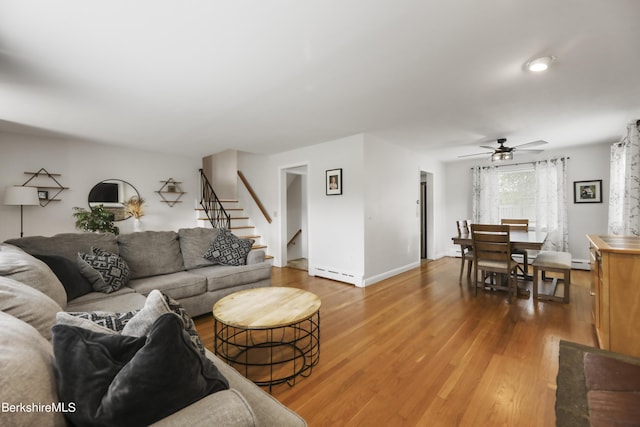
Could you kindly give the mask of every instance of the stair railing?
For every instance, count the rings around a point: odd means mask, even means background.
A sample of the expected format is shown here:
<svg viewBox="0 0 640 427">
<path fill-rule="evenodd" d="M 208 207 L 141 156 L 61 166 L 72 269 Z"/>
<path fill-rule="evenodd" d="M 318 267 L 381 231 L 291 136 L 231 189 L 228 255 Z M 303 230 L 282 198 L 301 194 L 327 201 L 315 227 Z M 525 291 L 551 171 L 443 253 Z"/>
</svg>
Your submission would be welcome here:
<svg viewBox="0 0 640 427">
<path fill-rule="evenodd" d="M 251 186 L 246 178 L 242 172 L 238 169 L 237 174 L 238 176 L 245 187 L 263 215 L 266 221 L 270 224 L 272 220 L 266 209 Z"/>
<path fill-rule="evenodd" d="M 206 217 L 214 228 L 229 230 L 231 221 L 230 216 L 224 208 L 220 200 L 217 196 L 213 188 L 204 173 L 203 169 L 199 169 L 201 179 L 200 180 L 201 194 L 200 203 L 204 210 Z"/>
</svg>

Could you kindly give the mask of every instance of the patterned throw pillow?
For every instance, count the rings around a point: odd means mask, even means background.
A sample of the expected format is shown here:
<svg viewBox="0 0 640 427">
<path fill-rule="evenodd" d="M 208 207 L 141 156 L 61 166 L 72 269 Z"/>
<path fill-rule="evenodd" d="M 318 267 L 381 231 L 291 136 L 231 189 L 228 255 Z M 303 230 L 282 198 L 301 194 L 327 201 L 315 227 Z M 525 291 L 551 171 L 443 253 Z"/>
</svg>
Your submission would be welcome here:
<svg viewBox="0 0 640 427">
<path fill-rule="evenodd" d="M 78 253 L 78 263 L 81 272 L 91 283 L 94 290 L 99 292 L 110 293 L 119 289 L 128 282 L 129 272 L 129 268 L 124 259 L 117 255 L 99 248 L 91 248 L 91 254 L 82 253 Z"/>
<path fill-rule="evenodd" d="M 81 327 L 97 332 L 106 332 L 110 331 L 119 333 L 123 330 L 125 326 L 140 310 L 128 311 L 130 312 L 117 313 L 97 311 L 93 312 L 58 312 L 56 318 L 57 324 L 63 324 Z"/>
<path fill-rule="evenodd" d="M 246 258 L 252 247 L 255 241 L 252 239 L 240 239 L 227 230 L 221 230 L 216 237 L 211 243 L 209 248 L 203 256 L 210 261 L 216 261 L 221 264 L 235 266 L 246 264 Z"/>
</svg>

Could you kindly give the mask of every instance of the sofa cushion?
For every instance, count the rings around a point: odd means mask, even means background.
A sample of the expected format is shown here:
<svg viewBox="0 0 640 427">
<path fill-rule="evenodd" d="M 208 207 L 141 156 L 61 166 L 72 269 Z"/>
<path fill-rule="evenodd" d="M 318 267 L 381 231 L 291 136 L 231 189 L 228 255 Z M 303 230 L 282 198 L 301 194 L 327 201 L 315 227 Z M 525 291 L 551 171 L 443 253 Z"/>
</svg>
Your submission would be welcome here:
<svg viewBox="0 0 640 427">
<path fill-rule="evenodd" d="M 211 228 L 195 227 L 197 228 L 183 228 L 178 230 L 179 240 L 185 268 L 188 270 L 205 266 L 216 264 L 217 262 L 204 258 L 204 254 L 208 249 L 212 241 L 216 238 L 220 231 L 219 229 Z"/>
<path fill-rule="evenodd" d="M 65 257 L 75 262 L 78 252 L 89 252 L 91 247 L 99 247 L 107 251 L 118 254 L 118 247 L 115 235 L 110 233 L 88 233 L 61 233 L 50 237 L 40 236 L 32 236 L 8 240 L 6 242 L 22 248 L 25 252 L 32 254 L 57 255 Z"/>
<path fill-rule="evenodd" d="M 168 416 L 151 425 L 151 427 L 172 427 L 195 426 L 222 426 L 245 427 L 255 427 L 260 425 L 252 409 L 246 400 L 239 391 L 231 389 L 229 390 L 223 390 L 207 396 L 175 413 Z M 283 426 L 287 424 L 265 424 L 265 426 Z"/>
<path fill-rule="evenodd" d="M 202 256 L 208 260 L 217 262 L 224 265 L 229 265 L 236 266 L 246 264 L 246 259 L 255 241 L 252 239 L 241 239 L 226 230 L 221 230 Z"/>
<path fill-rule="evenodd" d="M 62 310 L 60 306 L 48 296 L 33 288 L 7 277 L 0 277 L 0 311 L 7 313 L 27 323 L 36 329 L 47 340 L 51 340 L 51 333 L 50 328 L 56 323 L 56 313 Z"/>
<path fill-rule="evenodd" d="M 145 296 L 137 293 L 128 287 L 124 287 L 115 292 L 109 294 L 105 294 L 101 292 L 93 292 L 82 296 L 70 302 L 67 306 L 66 310 L 75 312 L 84 311 L 97 311 L 120 312 L 130 311 L 140 309 L 144 306 L 145 300 Z"/>
<path fill-rule="evenodd" d="M 59 280 L 47 265 L 19 248 L 8 244 L 0 244 L 0 275 L 11 278 L 38 290 L 50 297 L 63 309 L 67 306 L 67 297 L 65 289 Z"/>
<path fill-rule="evenodd" d="M 33 256 L 46 264 L 53 272 L 62 284 L 65 289 L 67 296 L 67 301 L 69 301 L 93 291 L 91 283 L 81 274 L 80 269 L 77 263 L 65 257 L 56 255 L 48 255 L 34 254 Z"/>
<path fill-rule="evenodd" d="M 94 290 L 106 293 L 110 293 L 119 289 L 127 283 L 129 278 L 129 267 L 123 258 L 116 254 L 97 248 L 92 248 L 90 253 L 79 252 L 77 262 L 81 273 L 91 284 Z"/>
<path fill-rule="evenodd" d="M 124 326 L 121 334 L 139 337 L 147 335 L 155 322 L 161 315 L 168 313 L 173 313 L 177 315 L 181 318 L 185 330 L 188 334 L 194 346 L 201 354 L 205 355 L 205 350 L 199 335 L 191 318 L 177 302 L 161 292 L 157 290 L 153 290 L 148 296 L 144 307 L 131 318 Z"/>
<path fill-rule="evenodd" d="M 193 296 L 201 295 L 206 292 L 207 288 L 206 279 L 200 275 L 192 274 L 191 272 L 180 271 L 172 274 L 141 278 L 130 281 L 128 285 L 137 292 L 144 295 L 148 295 L 152 290 L 157 289 L 177 300 Z"/>
<path fill-rule="evenodd" d="M 256 282 L 271 278 L 271 264 L 264 262 L 264 263 L 239 266 L 230 266 L 218 265 L 196 269 L 189 272 L 193 274 L 202 276 L 206 278 L 208 292 Z"/>
<path fill-rule="evenodd" d="M 229 381 L 230 388 L 238 391 L 246 400 L 258 418 L 260 426 L 294 426 L 307 427 L 306 422 L 296 413 L 288 409 L 274 397 L 255 385 L 252 381 L 240 374 L 232 367 L 224 362 L 207 349 L 206 353 L 208 358 L 213 361 L 220 371 Z"/>
<path fill-rule="evenodd" d="M 184 266 L 177 233 L 172 231 L 146 231 L 119 235 L 118 237 L 119 253 L 126 261 L 130 269 L 130 279 L 133 279 L 158 275 L 167 274 L 184 270 Z"/>
<path fill-rule="evenodd" d="M 37 330 L 28 324 L 6 313 L 0 313 L 0 402 L 9 405 L 24 405 L 29 411 L 23 407 L 21 411 L 3 411 L 0 417 L 2 425 L 11 426 L 65 426 L 66 423 L 62 412 L 53 411 L 35 410 L 34 404 L 55 404 L 59 403 L 56 387 L 56 382 L 53 366 L 53 354 L 51 344 L 40 335 Z"/>
<path fill-rule="evenodd" d="M 75 402 L 77 411 L 66 415 L 76 425 L 108 425 L 129 426 L 148 425 L 214 392 L 228 389 L 228 383 L 212 362 L 198 352 L 192 345 L 179 317 L 172 313 L 167 313 L 158 318 L 146 337 L 101 334 L 73 326 L 57 325 L 53 327 L 53 343 L 60 400 L 66 402 Z"/>
</svg>

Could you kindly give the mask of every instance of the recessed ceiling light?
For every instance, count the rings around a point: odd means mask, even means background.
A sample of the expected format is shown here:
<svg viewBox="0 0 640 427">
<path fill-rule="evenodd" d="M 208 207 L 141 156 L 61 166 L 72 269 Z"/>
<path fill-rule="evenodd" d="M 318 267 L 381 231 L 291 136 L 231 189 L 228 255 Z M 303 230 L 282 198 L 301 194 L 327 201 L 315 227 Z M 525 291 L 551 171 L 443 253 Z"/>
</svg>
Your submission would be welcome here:
<svg viewBox="0 0 640 427">
<path fill-rule="evenodd" d="M 556 59 L 554 56 L 545 56 L 547 57 L 542 57 L 535 59 L 531 61 L 526 64 L 526 69 L 533 72 L 539 72 L 544 71 L 548 69 L 550 64 Z"/>
</svg>

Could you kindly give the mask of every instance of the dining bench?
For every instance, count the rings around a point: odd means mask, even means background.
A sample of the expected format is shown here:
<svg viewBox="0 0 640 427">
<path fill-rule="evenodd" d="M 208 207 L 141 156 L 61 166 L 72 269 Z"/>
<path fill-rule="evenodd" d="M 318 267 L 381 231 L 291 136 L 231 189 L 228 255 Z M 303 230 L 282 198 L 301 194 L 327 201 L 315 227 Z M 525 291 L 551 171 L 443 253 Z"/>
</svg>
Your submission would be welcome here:
<svg viewBox="0 0 640 427">
<path fill-rule="evenodd" d="M 533 268 L 533 300 L 538 299 L 556 301 L 560 301 L 564 303 L 569 303 L 572 258 L 570 252 L 546 251 L 540 251 L 532 264 Z M 541 272 L 544 280 L 546 272 L 557 272 L 563 274 L 563 283 L 564 291 L 562 297 L 556 296 L 558 278 L 552 278 L 552 292 L 548 294 L 539 293 L 539 272 Z"/>
</svg>

